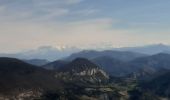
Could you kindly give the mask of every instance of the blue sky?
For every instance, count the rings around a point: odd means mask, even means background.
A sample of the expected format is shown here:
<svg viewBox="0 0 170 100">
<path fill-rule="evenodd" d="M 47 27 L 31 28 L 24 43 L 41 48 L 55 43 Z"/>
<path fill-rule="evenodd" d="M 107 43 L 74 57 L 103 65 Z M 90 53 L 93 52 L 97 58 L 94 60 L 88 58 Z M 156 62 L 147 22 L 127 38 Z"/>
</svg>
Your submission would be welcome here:
<svg viewBox="0 0 170 100">
<path fill-rule="evenodd" d="M 74 46 L 82 48 L 101 47 L 115 47 L 134 46 L 141 45 L 154 44 L 159 43 L 170 44 L 170 19 L 170 11 L 169 13 L 170 5 L 170 0 L 0 0 L 0 52 L 13 52 L 35 48 L 48 45 L 48 46 L 59 47 L 69 46 L 70 47 Z"/>
</svg>

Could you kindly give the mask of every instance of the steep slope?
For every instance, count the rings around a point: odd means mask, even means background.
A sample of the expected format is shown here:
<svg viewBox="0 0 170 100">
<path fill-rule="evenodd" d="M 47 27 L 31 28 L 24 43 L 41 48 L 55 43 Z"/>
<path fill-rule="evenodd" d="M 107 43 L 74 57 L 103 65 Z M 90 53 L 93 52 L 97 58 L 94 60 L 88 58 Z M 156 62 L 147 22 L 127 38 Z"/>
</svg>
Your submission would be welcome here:
<svg viewBox="0 0 170 100">
<path fill-rule="evenodd" d="M 131 99 L 129 100 L 169 100 L 170 96 L 170 82 L 169 78 L 170 76 L 170 72 L 169 70 L 165 70 L 163 71 L 162 71 L 158 73 L 151 79 L 140 83 L 139 84 L 136 89 L 135 89 L 130 92 L 131 96 Z"/>
<path fill-rule="evenodd" d="M 15 99 L 24 98 L 28 96 L 36 96 L 34 97 L 41 96 L 44 92 L 49 91 L 61 89 L 59 88 L 62 87 L 62 84 L 60 84 L 59 80 L 56 80 L 55 75 L 55 73 L 26 63 L 17 59 L 11 58 L 0 58 L 0 77 L 1 75 L 0 84 L 0 98 L 2 94 L 12 99 L 13 97 L 13 100 L 15 96 Z"/>
<path fill-rule="evenodd" d="M 92 59 L 103 56 L 107 56 L 110 57 L 123 61 L 129 61 L 139 57 L 147 56 L 146 55 L 138 53 L 123 51 L 124 52 L 120 51 L 114 51 L 110 50 L 100 51 L 84 50 L 86 51 L 83 51 L 76 53 L 73 54 L 67 58 L 65 59 L 68 60 L 72 60 L 79 57 L 83 58 Z"/>
<path fill-rule="evenodd" d="M 107 81 L 109 78 L 109 76 L 101 69 L 96 65 L 90 61 L 86 59 L 82 58 L 78 58 L 76 59 L 64 66 L 59 68 L 58 71 L 59 72 L 61 73 L 58 76 L 58 77 L 63 76 L 61 77 L 69 76 L 65 79 L 75 80 L 78 81 L 76 80 L 80 80 L 84 82 L 89 82 L 94 83 L 98 82 Z"/>
<path fill-rule="evenodd" d="M 98 57 L 92 60 L 92 61 L 108 73 L 113 76 L 118 76 L 116 77 L 124 76 L 133 72 L 134 72 L 134 68 L 132 67 L 130 63 L 121 61 L 111 57 L 105 56 L 101 56 L 103 57 Z"/>
<path fill-rule="evenodd" d="M 147 68 L 148 67 L 152 68 L 153 70 L 166 69 L 170 69 L 170 54 L 159 53 L 159 54 L 154 55 L 146 57 L 139 58 L 132 61 L 130 63 L 134 64 L 135 66 Z"/>
<path fill-rule="evenodd" d="M 129 74 L 129 77 L 133 78 L 142 79 L 147 79 L 152 77 L 158 72 L 164 70 L 169 70 L 170 68 L 170 54 L 160 53 L 155 55 L 144 57 L 138 58 L 129 62 L 132 66 L 134 68 L 136 68 L 136 71 L 132 72 L 134 73 Z"/>
<path fill-rule="evenodd" d="M 126 77 L 139 80 L 144 81 L 142 80 L 147 80 L 153 77 L 154 77 L 154 76 L 158 71 L 159 73 L 159 70 L 155 70 L 155 69 L 148 67 L 143 67 L 141 68 L 136 68 L 136 71 L 134 71 L 128 75 L 126 76 L 124 77 Z M 134 65 L 133 67 L 135 67 Z M 162 69 L 161 68 L 161 70 L 162 70 Z"/>
<path fill-rule="evenodd" d="M 169 79 L 170 75 L 170 71 L 167 72 L 167 70 L 165 73 L 158 76 L 153 79 L 152 80 L 145 83 L 141 84 L 142 89 L 144 90 L 148 90 L 153 93 L 163 97 L 167 97 L 170 98 L 170 80 Z"/>
</svg>

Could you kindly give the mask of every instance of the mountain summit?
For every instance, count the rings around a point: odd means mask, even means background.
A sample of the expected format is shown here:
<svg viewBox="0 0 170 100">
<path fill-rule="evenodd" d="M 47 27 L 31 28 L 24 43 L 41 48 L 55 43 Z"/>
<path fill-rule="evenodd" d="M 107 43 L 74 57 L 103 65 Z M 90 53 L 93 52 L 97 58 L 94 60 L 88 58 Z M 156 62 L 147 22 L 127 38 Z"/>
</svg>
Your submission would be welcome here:
<svg viewBox="0 0 170 100">
<path fill-rule="evenodd" d="M 86 59 L 82 58 L 78 58 L 76 59 L 62 67 L 61 67 L 57 70 L 60 72 L 59 76 L 69 76 L 68 79 L 75 80 L 73 79 L 80 80 L 81 80 L 85 82 L 90 82 L 92 83 L 105 81 L 109 79 L 109 77 L 106 73 L 106 72 L 101 69 L 96 65 L 90 61 Z"/>
</svg>

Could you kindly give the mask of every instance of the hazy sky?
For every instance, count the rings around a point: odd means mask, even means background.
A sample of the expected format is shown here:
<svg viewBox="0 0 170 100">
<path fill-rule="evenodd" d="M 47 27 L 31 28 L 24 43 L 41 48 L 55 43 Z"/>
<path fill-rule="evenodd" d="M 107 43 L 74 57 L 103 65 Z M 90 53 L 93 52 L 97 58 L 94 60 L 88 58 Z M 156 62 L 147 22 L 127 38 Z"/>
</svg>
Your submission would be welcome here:
<svg viewBox="0 0 170 100">
<path fill-rule="evenodd" d="M 47 45 L 56 47 L 61 46 L 93 47 L 93 46 L 106 47 L 112 46 L 117 47 L 127 46 L 131 46 L 161 43 L 170 44 L 170 0 L 0 0 L 0 52 L 11 52 L 29 49 L 36 48 L 40 46 L 45 46 Z"/>
</svg>

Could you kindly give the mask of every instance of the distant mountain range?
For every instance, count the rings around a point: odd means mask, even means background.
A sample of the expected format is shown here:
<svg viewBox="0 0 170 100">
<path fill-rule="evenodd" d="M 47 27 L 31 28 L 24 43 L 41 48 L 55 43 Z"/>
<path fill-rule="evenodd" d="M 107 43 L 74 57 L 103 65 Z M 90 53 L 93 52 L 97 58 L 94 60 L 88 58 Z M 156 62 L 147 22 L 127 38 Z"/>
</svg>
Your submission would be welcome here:
<svg viewBox="0 0 170 100">
<path fill-rule="evenodd" d="M 128 51 L 141 53 L 145 54 L 152 55 L 160 53 L 170 53 L 170 46 L 168 45 L 160 44 L 156 44 L 154 45 L 140 46 L 134 47 L 130 47 L 116 48 L 112 50 Z"/>
<path fill-rule="evenodd" d="M 53 62 L 50 62 L 50 63 L 43 66 L 42 66 L 43 68 L 55 70 L 66 65 L 64 64 L 68 64 L 67 63 L 72 61 L 77 58 L 85 58 L 91 61 L 96 64 L 101 68 L 103 69 L 111 75 L 118 76 L 122 76 L 130 73 L 134 71 L 134 68 L 131 68 L 130 64 L 126 62 L 128 62 L 134 59 L 141 57 L 148 56 L 144 54 L 130 52 L 118 51 L 113 51 L 109 50 L 103 51 L 86 50 L 76 53 L 74 53 L 66 58 L 61 60 L 57 60 Z"/>
<path fill-rule="evenodd" d="M 167 69 L 165 70 L 170 70 L 170 54 L 160 53 L 158 54 L 149 56 L 141 57 L 135 59 L 127 62 L 125 62 L 111 58 L 107 57 L 103 57 L 97 58 L 93 60 L 94 62 L 95 63 L 101 67 L 107 72 L 111 75 L 116 76 L 125 76 L 131 73 L 131 74 L 133 73 L 136 78 L 150 77 L 155 73 L 161 70 Z"/>
<path fill-rule="evenodd" d="M 76 53 L 74 53 L 65 59 L 66 60 L 70 61 L 78 57 L 90 59 L 93 59 L 99 57 L 105 56 L 117 59 L 123 61 L 129 61 L 139 57 L 142 57 L 147 56 L 147 55 L 139 53 L 124 51 L 107 50 L 103 51 L 86 50 Z"/>
<path fill-rule="evenodd" d="M 28 59 L 26 60 L 35 59 L 45 59 L 51 61 L 60 60 L 58 59 L 66 58 L 66 57 L 71 55 L 71 54 L 80 52 L 81 51 L 85 53 L 86 52 L 92 52 L 93 54 L 88 56 L 92 56 L 96 55 L 96 53 L 101 51 L 101 49 L 89 50 L 83 50 L 79 48 L 73 47 L 57 48 L 49 46 L 45 46 L 34 50 L 30 50 L 17 53 L 8 54 L 0 53 L 0 57 L 10 57 L 22 59 Z M 132 53 L 136 54 L 140 54 L 151 55 L 159 53 L 170 53 L 170 47 L 169 45 L 159 44 L 154 44 L 156 45 L 139 46 L 135 47 L 131 47 L 115 48 L 107 50 L 104 50 L 106 51 L 115 51 L 115 54 L 117 51 L 119 55 L 121 50 L 122 53 L 123 52 L 129 53 L 129 56 Z M 114 54 L 116 58 L 120 57 L 122 59 L 127 60 L 128 57 L 121 55 L 123 56 L 117 56 Z M 74 56 L 72 59 L 70 56 L 70 59 L 74 60 Z M 131 56 L 134 57 L 138 55 L 136 55 Z M 107 49 L 106 47 L 105 49 Z M 104 52 L 103 50 L 103 54 Z M 130 57 L 129 59 L 131 59 Z"/>
<path fill-rule="evenodd" d="M 49 46 L 45 46 L 34 50 L 30 50 L 17 53 L 9 54 L 0 53 L 0 57 L 10 57 L 15 58 L 28 60 L 33 59 L 45 59 L 49 61 L 52 61 L 63 58 L 70 55 L 70 54 L 81 51 L 82 50 L 74 47 L 69 47 L 60 49 L 53 47 Z"/>
<path fill-rule="evenodd" d="M 43 67 L 47 69 L 56 70 L 72 61 L 70 59 L 82 57 L 88 59 L 104 70 L 112 76 L 120 77 L 128 75 L 138 78 L 149 77 L 156 72 L 163 69 L 170 69 L 170 54 L 160 53 L 155 55 L 147 56 L 141 55 L 141 58 L 139 55 L 137 58 L 133 56 L 135 54 L 131 53 L 127 53 L 123 52 L 115 52 L 118 54 L 116 54 L 117 56 L 121 53 L 119 58 L 114 57 L 115 51 L 113 51 L 113 54 L 111 51 L 107 53 L 104 55 L 106 53 L 101 52 L 91 51 L 82 51 L 84 52 L 77 53 L 72 55 L 67 58 L 62 60 L 58 60 L 42 66 Z M 126 59 L 120 59 L 121 57 L 121 54 L 130 59 L 124 60 Z M 105 50 L 104 52 L 106 52 Z M 136 53 L 135 55 L 137 55 Z M 102 56 L 99 56 L 100 55 Z"/>
<path fill-rule="evenodd" d="M 160 53 L 155 55 L 144 57 L 138 58 L 130 62 L 131 64 L 132 62 L 132 64 L 137 66 L 137 65 L 141 67 L 148 67 L 152 68 L 156 70 L 163 69 L 170 69 L 170 54 Z"/>
</svg>

